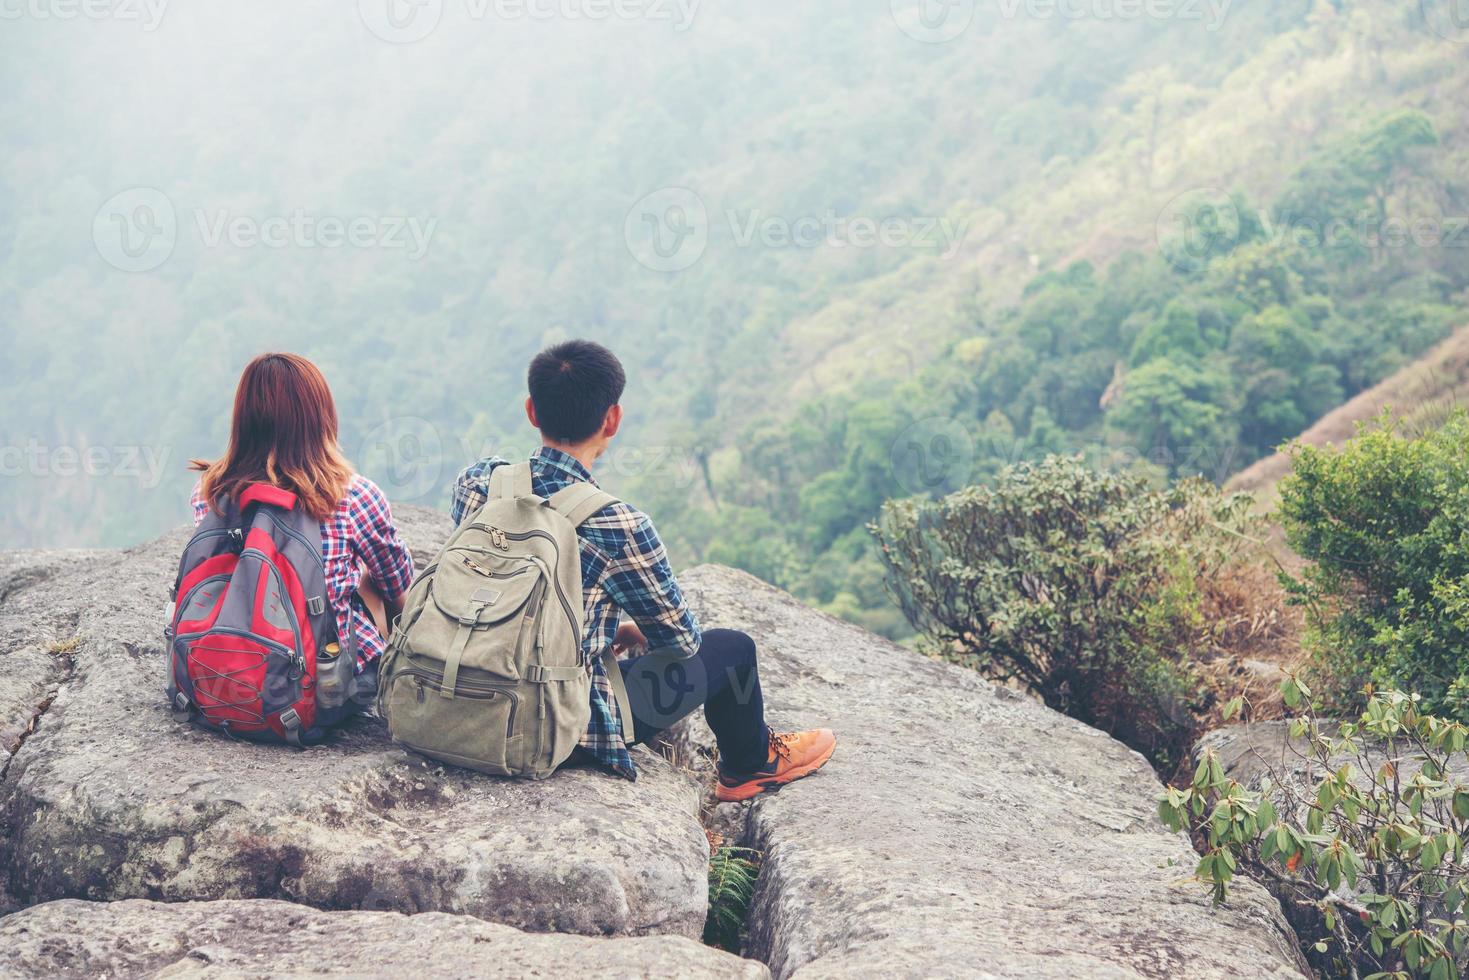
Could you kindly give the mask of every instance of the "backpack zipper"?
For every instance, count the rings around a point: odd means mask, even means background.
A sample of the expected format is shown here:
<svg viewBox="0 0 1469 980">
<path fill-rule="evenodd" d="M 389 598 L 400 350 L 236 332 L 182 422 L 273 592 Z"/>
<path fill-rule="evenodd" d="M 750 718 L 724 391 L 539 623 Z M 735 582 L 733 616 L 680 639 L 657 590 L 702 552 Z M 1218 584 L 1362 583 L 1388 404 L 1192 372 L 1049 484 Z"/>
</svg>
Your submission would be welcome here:
<svg viewBox="0 0 1469 980">
<path fill-rule="evenodd" d="M 455 698 L 464 697 L 476 700 L 492 700 L 497 697 L 505 697 L 512 703 L 512 724 L 515 711 L 519 711 L 520 697 L 510 688 L 491 685 L 482 685 L 460 680 L 455 686 Z M 408 666 L 394 673 L 394 679 L 401 676 L 407 676 L 413 678 L 418 689 L 418 699 L 421 704 L 424 699 L 423 693 L 426 688 L 432 688 L 436 694 L 442 687 L 442 678 L 423 668 Z"/>
<path fill-rule="evenodd" d="M 303 641 L 299 622 L 292 607 L 279 572 L 274 566 L 267 555 L 258 549 L 248 548 L 241 552 L 241 556 L 250 552 L 259 556 L 264 566 L 269 569 L 269 573 L 279 588 L 279 594 L 282 600 L 281 604 L 291 622 L 295 651 L 294 664 L 303 677 L 306 672 Z"/>
<path fill-rule="evenodd" d="M 319 567 L 324 568 L 324 557 L 321 552 L 320 544 L 314 549 L 309 541 L 299 532 L 281 522 L 274 514 L 268 512 L 264 514 L 280 531 L 293 538 L 304 546 L 308 552 L 313 554 Z"/>
<path fill-rule="evenodd" d="M 573 634 L 580 644 L 580 625 L 571 605 L 561 588 L 560 583 L 555 575 L 549 575 L 558 599 L 573 629 Z M 554 537 L 546 531 L 534 530 L 526 532 L 502 532 L 506 539 L 520 541 L 538 537 L 546 539 L 550 544 L 559 564 L 559 545 Z M 476 521 L 469 526 L 487 530 L 492 527 L 487 523 Z"/>
<path fill-rule="evenodd" d="M 268 652 L 274 652 L 289 659 L 293 666 L 299 666 L 300 662 L 291 649 L 284 644 L 239 628 L 231 627 L 212 627 L 206 630 L 174 637 L 176 642 L 191 642 L 201 637 L 212 634 L 219 634 L 242 637 L 267 647 Z M 297 681 L 298 692 L 301 687 L 298 676 Z M 192 653 L 192 646 L 188 647 Z"/>
</svg>

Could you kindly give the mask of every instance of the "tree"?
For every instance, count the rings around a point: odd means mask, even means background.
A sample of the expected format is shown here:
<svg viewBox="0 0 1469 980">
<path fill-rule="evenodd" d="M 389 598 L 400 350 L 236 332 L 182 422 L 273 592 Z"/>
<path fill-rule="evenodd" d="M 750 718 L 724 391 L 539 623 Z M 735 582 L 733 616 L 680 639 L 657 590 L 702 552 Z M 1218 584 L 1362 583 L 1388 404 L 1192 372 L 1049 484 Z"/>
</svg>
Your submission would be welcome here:
<svg viewBox="0 0 1469 980">
<path fill-rule="evenodd" d="M 1006 467 L 991 486 L 972 486 L 935 502 L 911 500 L 889 502 L 871 529 L 888 572 L 888 586 L 931 654 L 972 667 L 993 679 L 1031 689 L 1050 706 L 1110 732 L 1156 759 L 1177 751 L 1193 731 L 1188 700 L 1198 688 L 1187 660 L 1197 622 L 1195 582 L 1216 570 L 1231 551 L 1233 538 L 1221 529 L 1242 526 L 1249 498 L 1224 495 L 1203 481 L 1188 481 L 1168 491 L 1151 490 L 1142 478 L 1092 470 L 1076 458 L 1052 456 L 1038 463 Z"/>
</svg>

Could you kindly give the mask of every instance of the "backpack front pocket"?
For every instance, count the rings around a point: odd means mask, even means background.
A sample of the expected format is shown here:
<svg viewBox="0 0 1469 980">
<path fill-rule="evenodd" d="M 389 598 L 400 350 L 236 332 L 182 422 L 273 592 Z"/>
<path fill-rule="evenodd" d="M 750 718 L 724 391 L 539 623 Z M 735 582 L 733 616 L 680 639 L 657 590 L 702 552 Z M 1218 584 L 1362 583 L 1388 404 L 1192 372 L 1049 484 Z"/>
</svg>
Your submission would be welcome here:
<svg viewBox="0 0 1469 980">
<path fill-rule="evenodd" d="M 445 762 L 493 774 L 508 775 L 507 756 L 518 757 L 520 736 L 515 727 L 520 706 L 518 694 L 512 689 L 476 682 L 461 675 L 451 699 L 443 696 L 441 676 L 428 669 L 409 666 L 393 672 L 386 684 L 383 706 L 395 739 L 414 751 Z"/>
</svg>

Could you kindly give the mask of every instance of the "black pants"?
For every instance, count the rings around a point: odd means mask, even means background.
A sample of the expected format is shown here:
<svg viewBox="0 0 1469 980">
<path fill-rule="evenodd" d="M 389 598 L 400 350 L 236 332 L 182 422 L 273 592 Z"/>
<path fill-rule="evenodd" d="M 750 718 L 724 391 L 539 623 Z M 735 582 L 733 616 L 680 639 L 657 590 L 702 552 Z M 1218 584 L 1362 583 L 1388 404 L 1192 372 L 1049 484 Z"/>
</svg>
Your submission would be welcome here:
<svg viewBox="0 0 1469 980">
<path fill-rule="evenodd" d="M 733 630 L 713 629 L 705 631 L 698 654 L 689 659 L 658 652 L 618 662 L 624 677 L 634 723 L 633 744 L 642 743 L 703 705 L 705 717 L 717 741 L 722 768 L 731 772 L 752 772 L 767 762 L 769 733 L 763 717 L 763 701 L 758 675 L 755 644 L 747 634 Z"/>
</svg>

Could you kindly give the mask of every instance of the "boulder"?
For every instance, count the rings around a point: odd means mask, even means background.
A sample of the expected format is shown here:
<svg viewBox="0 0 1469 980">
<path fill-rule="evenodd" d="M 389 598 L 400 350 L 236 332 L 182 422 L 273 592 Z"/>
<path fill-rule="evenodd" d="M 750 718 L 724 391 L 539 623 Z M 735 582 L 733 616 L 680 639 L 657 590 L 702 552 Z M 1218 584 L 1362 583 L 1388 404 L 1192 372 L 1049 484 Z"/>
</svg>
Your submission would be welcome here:
<svg viewBox="0 0 1469 980">
<path fill-rule="evenodd" d="M 746 841 L 766 854 L 751 914 L 746 954 L 766 961 L 776 976 L 964 975 L 1018 977 L 1298 977 L 1307 971 L 1277 901 L 1255 884 L 1238 881 L 1227 906 L 1214 907 L 1206 891 L 1188 879 L 1198 857 L 1183 836 L 1169 833 L 1154 816 L 1160 783 L 1142 757 L 1106 735 L 960 668 L 937 663 L 807 607 L 751 576 L 706 565 L 680 577 L 703 624 L 743 629 L 758 640 L 768 717 L 776 728 L 833 727 L 840 737 L 835 756 L 822 771 L 749 805 Z"/>
<path fill-rule="evenodd" d="M 336 976 L 352 978 L 422 976 L 449 978 L 587 975 L 629 977 L 768 978 L 766 967 L 680 937 L 604 938 L 535 934 L 469 917 L 438 913 L 409 916 L 388 912 L 352 911 L 327 912 L 280 901 L 244 900 L 166 904 L 142 900 L 102 903 L 65 900 L 36 906 L 0 919 L 0 976 L 75 978 L 122 976 L 267 978 L 288 975 Z"/>
<path fill-rule="evenodd" d="M 66 641 L 73 635 L 77 609 L 62 602 L 56 602 L 45 584 L 60 573 L 100 561 L 109 561 L 115 556 L 108 552 L 65 550 L 0 552 L 0 610 L 9 610 L 9 615 L 0 614 L 0 774 L 70 670 Z"/>
<path fill-rule="evenodd" d="M 3 566 L 52 570 L 27 573 L 23 587 L 0 598 L 0 632 L 11 652 L 0 656 L 5 687 L 30 706 L 30 734 L 10 760 L 0 791 L 0 876 L 13 906 L 65 898 L 190 900 L 276 898 L 322 908 L 462 913 L 531 930 L 596 934 L 701 934 L 707 905 L 707 842 L 698 818 L 701 790 L 695 781 L 651 753 L 639 751 L 640 779 L 634 784 L 589 768 L 571 768 L 541 783 L 497 779 L 431 764 L 392 745 L 380 721 L 362 718 L 322 747 L 304 750 L 239 742 L 172 720 L 163 701 L 165 600 L 187 532 L 181 530 L 151 543 L 92 561 Z M 399 522 L 420 560 L 431 555 L 448 529 L 446 517 L 420 508 L 401 508 Z M 51 653 L 42 644 L 65 635 L 80 636 L 74 650 Z"/>
<path fill-rule="evenodd" d="M 1286 786 L 1303 802 L 1315 798 L 1315 786 L 1325 774 L 1323 767 L 1306 757 L 1310 747 L 1307 737 L 1291 737 L 1289 721 L 1272 720 L 1227 725 L 1209 732 L 1195 746 L 1195 758 L 1208 749 L 1215 753 L 1227 775 L 1249 789 L 1259 790 L 1268 778 L 1276 786 Z M 1329 760 L 1332 771 L 1347 765 L 1352 779 L 1362 785 L 1369 783 L 1367 772 L 1376 772 L 1391 757 L 1401 771 L 1417 771 L 1424 761 L 1422 755 L 1401 744 L 1390 754 L 1383 743 L 1364 739 L 1360 741 L 1361 754 L 1337 753 Z M 1469 762 L 1461 754 L 1448 759 L 1448 770 L 1452 779 L 1461 784 L 1469 784 Z M 1326 734 L 1335 735 L 1334 723 L 1322 722 Z M 1284 796 L 1278 793 L 1274 796 L 1278 804 Z"/>
</svg>

